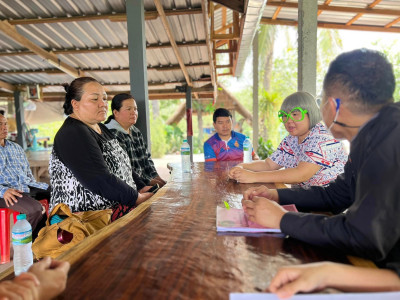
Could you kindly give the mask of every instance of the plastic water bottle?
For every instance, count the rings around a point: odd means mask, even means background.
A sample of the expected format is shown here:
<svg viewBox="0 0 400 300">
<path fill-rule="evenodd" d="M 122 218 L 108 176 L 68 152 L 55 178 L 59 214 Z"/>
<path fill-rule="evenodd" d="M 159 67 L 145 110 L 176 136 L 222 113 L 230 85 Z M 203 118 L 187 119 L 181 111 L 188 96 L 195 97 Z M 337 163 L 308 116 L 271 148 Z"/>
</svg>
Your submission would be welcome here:
<svg viewBox="0 0 400 300">
<path fill-rule="evenodd" d="M 243 163 L 247 163 L 252 162 L 252 145 L 250 140 L 249 137 L 246 136 L 246 138 L 243 143 Z"/>
<path fill-rule="evenodd" d="M 190 173 L 191 171 L 190 151 L 190 146 L 187 141 L 185 138 L 181 146 L 181 154 L 182 168 L 182 172 L 185 173 Z"/>
<path fill-rule="evenodd" d="M 33 263 L 32 242 L 32 228 L 30 224 L 26 219 L 26 214 L 18 214 L 17 217 L 17 221 L 12 228 L 12 241 L 14 252 L 13 260 L 14 264 L 14 271 L 16 277 L 23 272 L 26 272 Z"/>
</svg>

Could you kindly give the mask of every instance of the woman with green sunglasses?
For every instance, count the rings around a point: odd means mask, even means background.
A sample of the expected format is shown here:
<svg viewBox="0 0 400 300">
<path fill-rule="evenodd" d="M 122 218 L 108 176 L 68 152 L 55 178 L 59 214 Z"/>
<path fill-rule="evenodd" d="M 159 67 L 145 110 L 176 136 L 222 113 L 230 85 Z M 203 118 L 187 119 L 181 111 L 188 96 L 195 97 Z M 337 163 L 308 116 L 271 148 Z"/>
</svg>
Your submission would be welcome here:
<svg viewBox="0 0 400 300">
<path fill-rule="evenodd" d="M 278 117 L 285 127 L 289 135 L 283 139 L 275 152 L 268 159 L 238 165 L 230 170 L 229 176 L 241 183 L 266 182 L 281 182 L 301 186 L 326 185 L 337 177 L 337 175 L 343 172 L 345 163 L 347 162 L 347 155 L 340 141 L 335 140 L 325 126 L 321 122 L 322 118 L 314 97 L 310 94 L 306 92 L 296 92 L 285 99 L 278 113 Z"/>
</svg>

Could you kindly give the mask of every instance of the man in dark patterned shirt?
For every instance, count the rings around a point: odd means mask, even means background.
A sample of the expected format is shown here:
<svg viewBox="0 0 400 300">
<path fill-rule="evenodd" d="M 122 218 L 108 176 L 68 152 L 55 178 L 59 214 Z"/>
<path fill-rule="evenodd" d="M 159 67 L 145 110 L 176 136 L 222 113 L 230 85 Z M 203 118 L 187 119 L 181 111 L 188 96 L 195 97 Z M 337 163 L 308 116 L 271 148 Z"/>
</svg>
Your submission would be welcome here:
<svg viewBox="0 0 400 300">
<path fill-rule="evenodd" d="M 167 183 L 159 176 L 152 160 L 146 144 L 141 133 L 134 125 L 136 123 L 138 116 L 137 105 L 131 94 L 117 94 L 112 100 L 111 108 L 113 113 L 105 123 L 108 128 L 113 132 L 123 149 L 127 152 L 131 162 L 132 169 L 144 180 L 147 185 L 152 185 L 159 184 L 160 187 Z"/>
</svg>

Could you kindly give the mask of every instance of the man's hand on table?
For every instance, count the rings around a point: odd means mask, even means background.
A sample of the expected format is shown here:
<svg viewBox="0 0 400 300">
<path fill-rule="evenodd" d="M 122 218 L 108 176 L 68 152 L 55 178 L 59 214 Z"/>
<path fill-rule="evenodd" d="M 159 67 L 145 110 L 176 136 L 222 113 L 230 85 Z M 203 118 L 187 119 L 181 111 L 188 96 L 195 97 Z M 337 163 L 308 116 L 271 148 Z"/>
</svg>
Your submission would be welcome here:
<svg viewBox="0 0 400 300">
<path fill-rule="evenodd" d="M 266 227 L 275 228 L 280 228 L 280 223 L 283 216 L 287 211 L 276 202 L 263 197 L 253 196 L 251 200 L 245 200 L 242 202 L 244 210 L 247 214 L 250 221 L 254 222 Z"/>
<path fill-rule="evenodd" d="M 53 260 L 48 256 L 37 263 L 33 264 L 27 273 L 32 273 L 36 276 L 40 283 L 38 287 L 39 291 L 39 299 L 52 299 L 59 294 L 65 289 L 67 280 L 67 275 L 71 265 L 67 262 Z"/>
<path fill-rule="evenodd" d="M 321 290 L 325 288 L 327 279 L 326 279 L 333 270 L 329 270 L 335 266 L 330 263 L 316 263 L 312 264 L 302 265 L 296 266 L 284 267 L 278 270 L 278 272 L 272 280 L 269 287 L 269 291 L 276 294 L 280 298 L 288 298 L 299 292 L 308 292 Z"/>
<path fill-rule="evenodd" d="M 17 197 L 18 198 L 22 197 L 22 194 L 23 192 L 16 189 L 10 188 L 6 190 L 3 196 L 3 200 L 4 199 L 7 206 L 8 207 L 13 206 L 15 202 L 16 204 L 18 201 Z"/>
<path fill-rule="evenodd" d="M 67 276 L 70 266 L 68 262 L 57 261 L 47 257 L 42 260 L 32 265 L 28 272 L 22 273 L 12 280 L 7 280 L 0 283 L 0 298 L 8 299 L 12 300 L 15 299 L 34 300 L 39 299 L 43 300 L 52 299 L 61 293 L 66 288 Z"/>
<path fill-rule="evenodd" d="M 279 198 L 277 190 L 273 189 L 270 189 L 263 185 L 256 187 L 252 187 L 246 190 L 243 195 L 242 206 L 244 200 L 252 200 L 253 196 L 265 197 L 265 198 L 279 202 Z"/>
</svg>

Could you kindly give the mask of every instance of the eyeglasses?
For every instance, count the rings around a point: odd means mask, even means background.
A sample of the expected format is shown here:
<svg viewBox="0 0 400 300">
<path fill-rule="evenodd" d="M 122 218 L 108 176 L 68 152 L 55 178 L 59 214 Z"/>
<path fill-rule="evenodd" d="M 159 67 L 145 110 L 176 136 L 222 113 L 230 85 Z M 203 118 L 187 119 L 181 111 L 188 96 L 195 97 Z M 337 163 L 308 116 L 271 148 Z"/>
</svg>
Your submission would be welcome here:
<svg viewBox="0 0 400 300">
<path fill-rule="evenodd" d="M 281 110 L 278 112 L 278 116 L 280 120 L 282 123 L 286 123 L 289 119 L 289 118 L 293 120 L 295 122 L 299 122 L 303 120 L 308 111 L 303 109 L 300 107 L 295 107 L 288 113 L 284 112 L 286 111 Z"/>
</svg>

